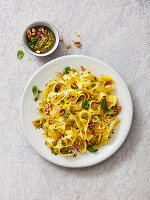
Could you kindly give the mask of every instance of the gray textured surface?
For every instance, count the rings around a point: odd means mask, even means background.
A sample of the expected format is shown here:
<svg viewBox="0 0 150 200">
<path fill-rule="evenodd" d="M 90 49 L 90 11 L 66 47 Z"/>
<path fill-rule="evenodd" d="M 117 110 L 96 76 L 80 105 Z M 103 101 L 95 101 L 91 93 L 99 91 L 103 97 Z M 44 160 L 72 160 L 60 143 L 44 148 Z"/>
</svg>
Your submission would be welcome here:
<svg viewBox="0 0 150 200">
<path fill-rule="evenodd" d="M 1 136 L 0 141 L 0 200 L 7 200 L 92 200 L 105 200 L 109 199 L 114 200 L 146 200 L 150 199 L 150 158 L 149 154 L 150 136 L 150 127 L 149 118 L 150 108 L 149 104 L 150 100 L 150 69 L 148 65 L 150 58 L 148 54 L 148 46 L 150 42 L 148 39 L 148 19 L 150 11 L 150 2 L 145 0 L 98 0 L 89 1 L 61 0 L 47 0 L 43 1 L 33 0 L 10 0 L 4 1 L 0 0 L 0 7 L 0 92 L 1 96 L 0 101 L 1 108 L 0 117 L 0 132 Z M 68 54 L 82 54 L 92 56 L 102 60 L 110 65 L 119 72 L 126 82 L 130 90 L 132 96 L 134 107 L 134 114 L 133 123 L 128 137 L 120 150 L 107 160 L 102 163 L 92 167 L 83 169 L 69 169 L 56 166 L 45 160 L 36 153 L 29 144 L 24 135 L 20 124 L 19 113 L 20 96 L 30 76 L 45 63 L 54 58 Z M 75 38 L 74 31 L 80 33 L 82 45 L 80 49 L 74 47 L 68 50 L 61 44 L 55 53 L 51 56 L 44 58 L 39 58 L 31 56 L 24 50 L 22 42 L 22 33 L 26 25 L 35 20 L 40 19 L 46 20 L 55 24 L 67 44 Z M 21 61 L 16 58 L 17 49 L 23 49 L 26 53 Z"/>
</svg>

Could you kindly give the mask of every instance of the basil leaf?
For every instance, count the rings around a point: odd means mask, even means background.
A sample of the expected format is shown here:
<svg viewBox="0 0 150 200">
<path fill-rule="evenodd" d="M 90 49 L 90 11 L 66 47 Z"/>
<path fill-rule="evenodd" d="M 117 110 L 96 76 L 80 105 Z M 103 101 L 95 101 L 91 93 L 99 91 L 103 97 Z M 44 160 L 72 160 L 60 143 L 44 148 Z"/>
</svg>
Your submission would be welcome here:
<svg viewBox="0 0 150 200">
<path fill-rule="evenodd" d="M 106 114 L 111 115 L 115 112 L 114 111 L 113 109 L 106 109 L 105 112 Z"/>
<path fill-rule="evenodd" d="M 38 89 L 36 85 L 35 84 L 32 88 L 32 92 L 35 98 L 36 96 L 37 98 L 38 93 Z"/>
<path fill-rule="evenodd" d="M 99 150 L 97 149 L 96 148 L 87 146 L 87 150 L 90 152 L 97 152 Z"/>
<path fill-rule="evenodd" d="M 109 115 L 111 115 L 115 112 L 114 111 L 113 109 L 108 109 L 106 105 L 106 101 L 107 100 L 103 99 L 101 105 L 104 110 L 105 113 Z"/>
<path fill-rule="evenodd" d="M 106 103 L 105 98 L 104 100 L 103 98 L 101 105 L 105 112 L 106 108 L 107 110 Z"/>
<path fill-rule="evenodd" d="M 70 68 L 71 67 L 65 67 L 63 71 L 62 77 L 63 76 L 67 73 Z"/>
<path fill-rule="evenodd" d="M 39 36 L 35 37 L 32 37 L 29 39 L 31 43 L 35 43 L 39 38 Z"/>
<path fill-rule="evenodd" d="M 87 109 L 88 109 L 88 103 L 87 99 L 83 99 L 82 104 L 82 108 Z"/>
<path fill-rule="evenodd" d="M 18 50 L 17 55 L 18 59 L 22 59 L 24 55 L 24 52 L 22 50 Z"/>
</svg>

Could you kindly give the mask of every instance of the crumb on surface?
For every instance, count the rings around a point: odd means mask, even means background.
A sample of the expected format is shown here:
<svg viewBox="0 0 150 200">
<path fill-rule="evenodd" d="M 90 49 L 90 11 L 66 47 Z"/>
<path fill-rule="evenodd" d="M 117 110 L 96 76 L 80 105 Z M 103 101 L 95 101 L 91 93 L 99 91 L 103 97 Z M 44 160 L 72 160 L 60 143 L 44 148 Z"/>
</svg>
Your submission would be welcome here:
<svg viewBox="0 0 150 200">
<path fill-rule="evenodd" d="M 79 37 L 81 35 L 79 33 L 75 32 L 74 33 L 75 35 Z"/>
<path fill-rule="evenodd" d="M 73 41 L 74 44 L 78 47 L 80 47 L 80 41 Z"/>
<path fill-rule="evenodd" d="M 65 45 L 66 48 L 69 49 L 71 48 L 71 45 Z"/>
<path fill-rule="evenodd" d="M 63 38 L 60 38 L 59 41 L 62 42 L 63 42 Z"/>
</svg>

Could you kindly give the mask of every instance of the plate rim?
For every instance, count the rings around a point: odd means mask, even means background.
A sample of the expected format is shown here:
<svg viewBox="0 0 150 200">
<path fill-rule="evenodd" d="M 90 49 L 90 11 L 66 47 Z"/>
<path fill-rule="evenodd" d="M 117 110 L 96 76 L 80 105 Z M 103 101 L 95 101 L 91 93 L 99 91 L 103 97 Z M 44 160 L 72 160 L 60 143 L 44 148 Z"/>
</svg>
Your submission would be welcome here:
<svg viewBox="0 0 150 200">
<path fill-rule="evenodd" d="M 133 116 L 133 104 L 131 96 L 129 89 L 124 80 L 116 70 L 104 62 L 96 58 L 90 56 L 82 55 L 65 55 L 67 56 L 62 56 L 49 61 L 36 70 L 29 79 L 25 86 L 21 96 L 20 105 L 20 119 L 22 128 L 25 136 L 29 143 L 37 153 L 38 153 L 44 158 L 50 162 L 60 166 L 71 168 L 80 168 L 89 167 L 97 164 L 102 162 L 112 156 L 122 145 L 126 139 L 130 130 L 132 122 Z M 41 152 L 37 149 L 36 145 L 33 144 L 30 139 L 27 133 L 26 133 L 24 125 L 22 115 L 23 117 L 22 109 L 23 111 L 23 101 L 28 87 L 33 78 L 48 65 L 52 63 L 62 59 L 67 58 L 68 57 L 77 58 L 86 58 L 107 66 L 108 70 L 109 69 L 120 78 L 125 87 L 126 87 L 130 103 L 130 110 L 131 108 L 130 118 L 128 123 L 129 123 L 126 133 L 121 139 L 120 143 L 109 153 L 102 159 L 98 159 L 94 162 L 91 164 L 83 164 L 79 166 L 75 166 L 63 163 L 61 164 L 55 160 L 52 160 L 47 157 Z"/>
</svg>

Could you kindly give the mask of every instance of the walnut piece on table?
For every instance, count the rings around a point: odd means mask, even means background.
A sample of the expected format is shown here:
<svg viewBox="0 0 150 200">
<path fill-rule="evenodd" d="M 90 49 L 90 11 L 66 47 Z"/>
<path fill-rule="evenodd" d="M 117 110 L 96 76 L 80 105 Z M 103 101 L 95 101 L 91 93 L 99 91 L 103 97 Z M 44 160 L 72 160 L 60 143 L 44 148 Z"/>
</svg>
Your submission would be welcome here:
<svg viewBox="0 0 150 200">
<path fill-rule="evenodd" d="M 59 41 L 62 42 L 63 42 L 63 38 L 60 38 Z"/>
<path fill-rule="evenodd" d="M 80 41 L 73 41 L 76 46 L 79 47 L 80 47 Z"/>
<path fill-rule="evenodd" d="M 66 48 L 69 49 L 71 48 L 71 45 L 65 45 Z"/>
</svg>

